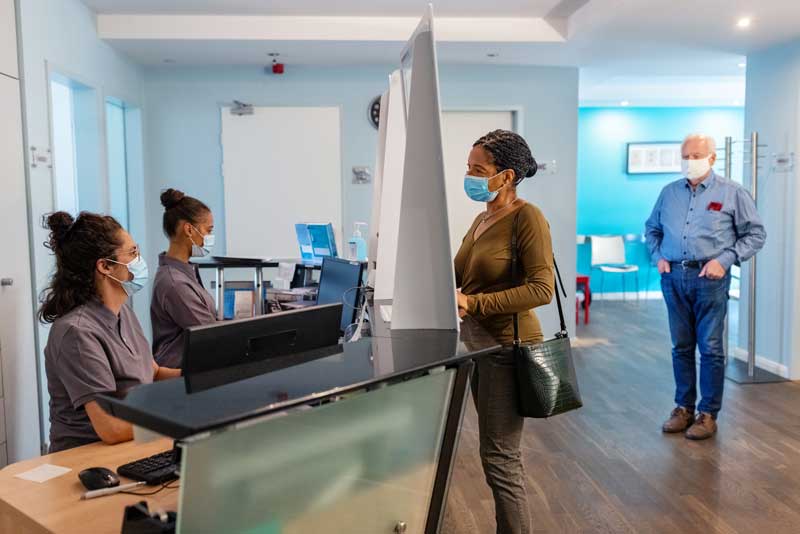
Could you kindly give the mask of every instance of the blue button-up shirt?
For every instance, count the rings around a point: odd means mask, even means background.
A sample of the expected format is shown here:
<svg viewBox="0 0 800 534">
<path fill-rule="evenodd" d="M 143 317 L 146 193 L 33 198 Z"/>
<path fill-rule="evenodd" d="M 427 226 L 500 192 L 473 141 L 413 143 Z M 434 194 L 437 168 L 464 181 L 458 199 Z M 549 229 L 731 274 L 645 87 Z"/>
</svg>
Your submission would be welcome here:
<svg viewBox="0 0 800 534">
<path fill-rule="evenodd" d="M 672 262 L 687 260 L 706 261 L 716 259 L 727 271 L 734 263 L 738 264 L 754 256 L 765 244 L 766 232 L 751 195 L 740 185 L 712 172 L 694 191 L 687 179 L 678 180 L 666 186 L 661 193 L 646 224 L 646 239 L 653 262 L 663 259 Z"/>
</svg>

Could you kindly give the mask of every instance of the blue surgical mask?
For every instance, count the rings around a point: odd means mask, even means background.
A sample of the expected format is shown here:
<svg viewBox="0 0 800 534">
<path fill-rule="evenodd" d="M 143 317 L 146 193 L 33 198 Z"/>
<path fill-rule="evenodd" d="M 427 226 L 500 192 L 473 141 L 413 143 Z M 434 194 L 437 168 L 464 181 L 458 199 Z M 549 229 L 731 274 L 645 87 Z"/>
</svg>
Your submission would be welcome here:
<svg viewBox="0 0 800 534">
<path fill-rule="evenodd" d="M 495 191 L 489 191 L 489 180 L 497 176 L 502 173 L 500 173 L 488 178 L 476 177 L 468 175 L 464 177 L 464 188 L 468 197 L 473 200 L 479 202 L 493 202 L 499 193 L 499 190 Z"/>
<path fill-rule="evenodd" d="M 202 246 L 198 245 L 194 243 L 194 239 L 190 237 L 192 241 L 192 246 L 191 257 L 204 257 L 210 254 L 215 242 L 215 236 L 212 234 L 208 234 L 203 237 L 203 242 Z M 200 231 L 193 225 L 191 225 L 194 230 L 200 235 Z"/>
<path fill-rule="evenodd" d="M 129 272 L 133 275 L 133 279 L 123 281 L 108 275 L 108 277 L 120 283 L 128 296 L 131 296 L 142 289 L 146 284 L 149 277 L 149 273 L 147 265 L 145 261 L 140 255 L 129 263 L 124 263 L 109 259 L 105 260 L 111 262 L 126 266 Z"/>
</svg>

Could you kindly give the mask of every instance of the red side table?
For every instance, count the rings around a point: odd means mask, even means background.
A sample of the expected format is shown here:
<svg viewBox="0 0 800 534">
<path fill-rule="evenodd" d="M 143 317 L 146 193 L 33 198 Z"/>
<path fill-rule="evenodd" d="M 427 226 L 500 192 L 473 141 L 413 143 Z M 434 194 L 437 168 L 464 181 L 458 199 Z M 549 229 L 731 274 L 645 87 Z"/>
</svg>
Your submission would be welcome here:
<svg viewBox="0 0 800 534">
<path fill-rule="evenodd" d="M 576 277 L 576 286 L 584 285 L 584 298 L 583 302 L 584 318 L 584 323 L 588 325 L 590 318 L 589 306 L 591 301 L 590 276 L 579 274 Z M 576 297 L 576 324 L 579 323 L 579 314 L 580 302 Z"/>
</svg>

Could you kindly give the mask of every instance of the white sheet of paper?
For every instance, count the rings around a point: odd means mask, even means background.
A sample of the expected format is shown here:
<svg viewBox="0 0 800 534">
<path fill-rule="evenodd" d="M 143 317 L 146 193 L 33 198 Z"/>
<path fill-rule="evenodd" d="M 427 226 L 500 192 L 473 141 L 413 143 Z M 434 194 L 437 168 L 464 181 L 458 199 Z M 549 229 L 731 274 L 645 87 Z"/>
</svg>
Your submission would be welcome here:
<svg viewBox="0 0 800 534">
<path fill-rule="evenodd" d="M 25 472 L 14 475 L 17 478 L 34 482 L 42 483 L 54 478 L 61 476 L 71 471 L 70 468 L 63 467 L 50 464 L 44 464 Z"/>
<path fill-rule="evenodd" d="M 290 290 L 291 286 L 291 279 L 274 278 L 272 281 L 272 285 L 274 289 L 279 290 Z"/>
<path fill-rule="evenodd" d="M 248 318 L 253 316 L 253 293 L 249 291 L 234 291 L 234 319 Z"/>
<path fill-rule="evenodd" d="M 278 269 L 278 274 L 277 278 L 288 280 L 292 280 L 294 276 L 296 265 L 295 263 L 280 262 Z"/>
</svg>

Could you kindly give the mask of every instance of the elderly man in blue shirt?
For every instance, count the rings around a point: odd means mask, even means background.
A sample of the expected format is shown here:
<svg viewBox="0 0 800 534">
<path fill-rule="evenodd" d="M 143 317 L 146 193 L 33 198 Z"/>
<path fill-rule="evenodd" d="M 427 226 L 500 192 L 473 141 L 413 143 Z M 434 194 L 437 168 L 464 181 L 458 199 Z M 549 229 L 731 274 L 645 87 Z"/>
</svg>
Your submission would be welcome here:
<svg viewBox="0 0 800 534">
<path fill-rule="evenodd" d="M 674 375 L 676 385 L 675 408 L 661 429 L 667 433 L 685 432 L 687 438 L 697 440 L 710 438 L 717 432 L 716 419 L 721 407 L 723 393 L 725 356 L 723 339 L 730 284 L 730 267 L 752 258 L 765 244 L 766 233 L 751 195 L 739 185 L 711 170 L 716 160 L 715 141 L 709 136 L 694 134 L 685 139 L 682 146 L 682 171 L 685 178 L 667 185 L 662 191 L 646 224 L 646 237 L 651 256 L 661 274 L 661 286 L 668 310 Z M 700 402 L 697 406 L 695 347 L 700 349 Z"/>
</svg>

